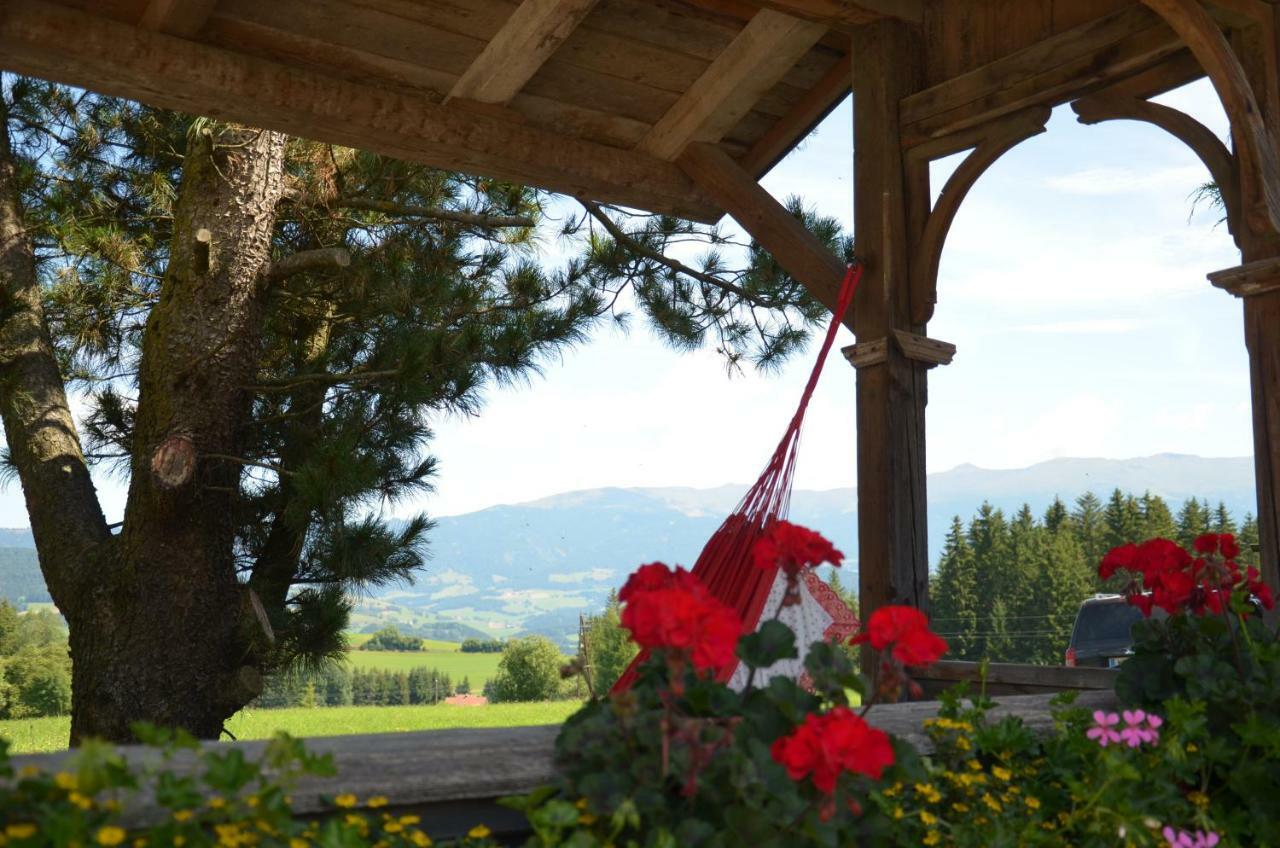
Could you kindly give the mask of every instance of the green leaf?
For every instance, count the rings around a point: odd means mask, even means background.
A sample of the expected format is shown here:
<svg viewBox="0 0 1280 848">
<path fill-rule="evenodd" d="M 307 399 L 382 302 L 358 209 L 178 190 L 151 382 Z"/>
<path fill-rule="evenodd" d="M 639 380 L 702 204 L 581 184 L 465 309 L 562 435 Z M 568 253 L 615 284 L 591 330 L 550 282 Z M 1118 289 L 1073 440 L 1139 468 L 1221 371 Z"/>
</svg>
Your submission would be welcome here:
<svg viewBox="0 0 1280 848">
<path fill-rule="evenodd" d="M 755 669 L 766 668 L 781 660 L 798 658 L 799 655 L 794 634 L 788 626 L 779 621 L 766 621 L 757 631 L 740 639 L 737 651 L 739 658 L 750 667 Z"/>
</svg>

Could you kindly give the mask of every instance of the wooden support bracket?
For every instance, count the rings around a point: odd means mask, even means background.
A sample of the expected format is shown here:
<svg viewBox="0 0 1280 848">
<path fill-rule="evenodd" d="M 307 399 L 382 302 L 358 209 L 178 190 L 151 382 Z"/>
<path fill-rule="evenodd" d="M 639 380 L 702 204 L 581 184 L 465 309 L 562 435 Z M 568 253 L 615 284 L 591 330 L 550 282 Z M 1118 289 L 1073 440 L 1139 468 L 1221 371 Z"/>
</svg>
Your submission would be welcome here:
<svg viewBox="0 0 1280 848">
<path fill-rule="evenodd" d="M 924 363 L 928 368 L 951 363 L 956 352 L 956 345 L 901 330 L 893 330 L 891 336 L 852 345 L 842 349 L 842 354 L 854 367 L 859 369 L 884 363 L 888 361 L 890 349 L 890 338 L 894 340 L 894 345 L 905 358 L 912 361 Z"/>
<path fill-rule="evenodd" d="M 911 264 L 910 306 L 912 323 L 924 325 L 932 316 L 937 299 L 937 279 L 942 250 L 949 230 L 964 198 L 981 175 L 1002 156 L 1022 141 L 1044 132 L 1051 110 L 1047 107 L 1036 107 L 1001 120 L 989 126 L 965 134 L 964 141 L 978 142 L 973 151 L 948 179 L 932 211 L 928 214 Z M 908 151 L 908 159 L 921 162 L 946 152 L 946 148 L 926 144 Z"/>
<path fill-rule="evenodd" d="M 1146 122 L 1164 130 L 1187 145 L 1201 159 L 1221 192 L 1227 214 L 1228 230 L 1237 237 L 1240 208 L 1238 164 L 1236 158 L 1221 140 L 1203 124 L 1179 110 L 1143 99 L 1103 92 L 1074 101 L 1072 107 L 1081 123 L 1091 125 L 1110 120 L 1130 120 Z"/>
<path fill-rule="evenodd" d="M 1280 231 L 1280 152 L 1267 126 L 1257 98 L 1242 65 L 1223 32 L 1199 0 L 1141 0 L 1144 4 L 1159 14 L 1183 40 L 1207 72 L 1230 120 L 1233 138 L 1239 150 L 1241 191 L 1260 207 L 1245 209 L 1246 221 L 1254 232 Z"/>
<path fill-rule="evenodd" d="M 1274 291 L 1280 290 L 1280 257 L 1265 259 L 1210 273 L 1207 278 L 1215 286 L 1241 298 L 1251 297 Z"/>
</svg>

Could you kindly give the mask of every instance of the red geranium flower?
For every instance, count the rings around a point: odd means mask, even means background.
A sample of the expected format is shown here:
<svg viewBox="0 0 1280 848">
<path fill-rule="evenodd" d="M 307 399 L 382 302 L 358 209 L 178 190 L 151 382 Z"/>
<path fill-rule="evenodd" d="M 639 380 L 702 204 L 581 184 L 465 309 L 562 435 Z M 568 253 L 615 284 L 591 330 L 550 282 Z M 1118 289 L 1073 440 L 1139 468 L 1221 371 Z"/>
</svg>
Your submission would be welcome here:
<svg viewBox="0 0 1280 848">
<path fill-rule="evenodd" d="M 1236 560 L 1241 550 L 1233 535 L 1206 533 L 1194 539 L 1193 548 L 1202 556 L 1194 557 L 1174 542 L 1160 538 L 1151 539 L 1138 545 L 1130 544 L 1115 548 L 1104 557 L 1099 566 L 1099 576 L 1106 580 L 1121 570 L 1129 572 L 1132 578 L 1126 591 L 1129 602 L 1148 616 L 1157 606 L 1172 615 L 1185 611 L 1200 614 L 1206 611 L 1221 613 L 1227 608 L 1232 591 L 1242 590 L 1258 598 L 1268 610 L 1274 601 L 1252 568 L 1243 575 Z"/>
<path fill-rule="evenodd" d="M 827 794 L 832 793 L 841 774 L 845 772 L 862 774 L 873 779 L 879 779 L 884 770 L 894 763 L 894 754 L 887 734 L 870 726 L 860 717 L 846 707 L 837 707 L 822 715 L 809 714 L 802 725 L 791 734 L 775 741 L 770 749 L 773 759 L 786 768 L 790 777 L 797 782 L 809 777 L 818 790 Z"/>
<path fill-rule="evenodd" d="M 736 661 L 736 645 L 742 631 L 742 624 L 736 612 L 711 595 L 696 577 L 681 568 L 671 569 L 659 562 L 640 567 L 629 579 L 618 597 L 626 603 L 621 615 L 621 624 L 629 630 L 634 641 L 642 648 L 675 652 L 688 657 L 695 668 L 719 670 Z"/>
<path fill-rule="evenodd" d="M 892 646 L 891 655 L 905 666 L 920 667 L 929 665 L 939 660 L 947 651 L 947 642 L 930 630 L 927 617 L 918 609 L 906 606 L 890 605 L 876 610 L 871 616 L 864 631 L 851 640 L 852 644 L 870 643 L 875 650 L 882 651 Z"/>
<path fill-rule="evenodd" d="M 835 548 L 830 541 L 817 532 L 784 520 L 779 520 L 772 524 L 766 532 L 754 545 L 753 558 L 758 567 L 768 569 L 779 566 L 791 576 L 804 569 L 827 562 L 839 568 L 844 558 L 843 553 Z"/>
</svg>

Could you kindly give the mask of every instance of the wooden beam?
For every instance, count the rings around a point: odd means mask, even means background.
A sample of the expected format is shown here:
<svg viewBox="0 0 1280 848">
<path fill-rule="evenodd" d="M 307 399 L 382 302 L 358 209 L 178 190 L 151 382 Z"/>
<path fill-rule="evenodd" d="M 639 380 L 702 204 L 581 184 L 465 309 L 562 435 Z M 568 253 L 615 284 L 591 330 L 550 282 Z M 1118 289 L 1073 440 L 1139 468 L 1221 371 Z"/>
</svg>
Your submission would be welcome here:
<svg viewBox="0 0 1280 848">
<path fill-rule="evenodd" d="M 1256 231 L 1280 231 L 1280 155 L 1245 70 L 1222 31 L 1198 0 L 1141 0 L 1144 4 L 1159 13 L 1186 43 L 1208 74 L 1231 122 L 1232 136 L 1239 149 L 1240 177 L 1242 185 L 1247 185 L 1262 208 L 1244 209 L 1245 220 Z"/>
<path fill-rule="evenodd" d="M 787 115 L 777 120 L 739 161 L 740 166 L 758 180 L 778 163 L 794 146 L 801 139 L 816 127 L 851 92 L 851 56 L 846 52 L 817 83 L 798 100 Z"/>
<path fill-rule="evenodd" d="M 205 115 L 392 156 L 433 166 L 497 178 L 606 202 L 711 222 L 723 215 L 676 166 L 638 152 L 613 148 L 533 127 L 499 106 L 468 108 L 461 102 L 443 105 L 398 89 L 349 81 L 144 30 L 48 2 L 12 0 L 0 7 L 0 63 L 6 69 L 189 113 Z"/>
<path fill-rule="evenodd" d="M 793 215 L 767 192 L 745 171 L 717 146 L 704 143 L 690 144 L 677 163 L 718 205 L 723 207 L 790 275 L 802 283 L 827 308 L 834 311 L 846 266 L 845 262 L 834 254 Z"/>
<path fill-rule="evenodd" d="M 652 128 L 638 148 L 661 159 L 674 160 L 690 142 L 717 142 L 745 116 L 762 96 L 776 85 L 796 63 L 825 33 L 824 26 L 767 10 L 760 11 Z"/>
<path fill-rule="evenodd" d="M 193 37 L 198 33 L 212 14 L 217 4 L 217 0 L 149 0 L 138 24 L 147 29 L 183 37 Z"/>
<path fill-rule="evenodd" d="M 923 24 L 925 0 L 683 0 L 687 5 L 727 16 L 748 20 L 757 8 L 766 8 L 823 24 L 829 28 L 849 32 L 859 26 L 885 18 L 897 19 L 915 25 Z"/>
<path fill-rule="evenodd" d="M 1155 14 L 1139 5 L 1063 32 L 969 72 L 908 96 L 901 102 L 903 145 L 909 147 L 965 129 L 979 126 L 1001 116 L 1035 106 L 1058 105 L 1152 67 L 1184 47 L 1176 33 Z"/>
<path fill-rule="evenodd" d="M 459 79 L 450 92 L 449 97 L 504 104 L 511 100 L 563 43 L 595 5 L 598 0 L 524 0 Z"/>
</svg>

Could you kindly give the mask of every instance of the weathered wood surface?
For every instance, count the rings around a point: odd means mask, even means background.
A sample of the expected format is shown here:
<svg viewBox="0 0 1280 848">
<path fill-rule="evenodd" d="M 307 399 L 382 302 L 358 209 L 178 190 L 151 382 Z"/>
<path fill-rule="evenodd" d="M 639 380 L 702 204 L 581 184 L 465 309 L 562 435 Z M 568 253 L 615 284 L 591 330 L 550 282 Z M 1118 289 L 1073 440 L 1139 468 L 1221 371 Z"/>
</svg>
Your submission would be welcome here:
<svg viewBox="0 0 1280 848">
<path fill-rule="evenodd" d="M 989 663 L 985 670 L 985 690 L 992 695 L 1036 695 L 1054 692 L 1112 690 L 1118 673 L 1117 669 L 1048 666 L 1014 663 Z M 971 692 L 977 692 L 981 684 L 983 669 L 979 663 L 963 661 L 941 661 L 915 676 L 928 695 L 934 695 L 961 682 L 971 682 Z"/>
<path fill-rule="evenodd" d="M 385 795 L 389 804 L 380 811 L 400 814 L 412 812 L 423 817 L 422 827 L 436 839 L 460 834 L 481 821 L 500 835 L 523 831 L 523 818 L 495 802 L 499 797 L 524 793 L 555 781 L 554 743 L 559 727 L 537 727 L 427 731 L 423 732 L 325 737 L 306 740 L 309 752 L 333 754 L 338 776 L 331 778 L 306 778 L 291 793 L 294 810 L 305 817 L 326 812 L 324 798 L 348 792 L 362 799 Z M 873 725 L 903 738 L 925 754 L 933 749 L 922 723 L 937 714 L 939 703 L 932 701 L 874 706 L 866 717 Z M 1003 698 L 989 715 L 995 721 L 1014 714 L 1039 734 L 1052 729 L 1051 694 Z M 32 766 L 53 772 L 63 767 L 67 752 L 14 757 L 15 767 Z M 1113 692 L 1083 692 L 1075 703 L 1088 709 L 1111 708 L 1115 704 Z M 207 744 L 223 749 L 239 748 L 249 759 L 257 759 L 266 743 L 251 741 Z M 159 807 L 144 805 L 125 810 L 129 822 L 139 824 L 154 820 L 160 813 Z M 158 762 L 154 750 L 122 746 L 120 753 L 133 764 Z M 192 771 L 193 758 L 184 751 L 173 760 L 171 768 L 179 773 Z"/>
<path fill-rule="evenodd" d="M 419 96 L 352 82 L 131 27 L 37 0 L 14 0 L 0 7 L 0 64 L 9 69 L 191 113 L 204 113 L 305 137 L 318 138 L 444 168 L 497 177 L 609 202 L 666 211 L 698 220 L 717 220 L 722 213 L 703 197 L 678 167 L 654 158 L 549 132 L 523 123 L 499 109 L 473 110 L 457 105 L 442 106 Z"/>
</svg>

